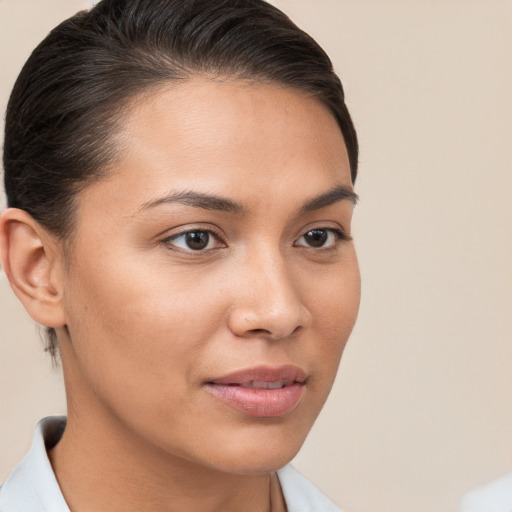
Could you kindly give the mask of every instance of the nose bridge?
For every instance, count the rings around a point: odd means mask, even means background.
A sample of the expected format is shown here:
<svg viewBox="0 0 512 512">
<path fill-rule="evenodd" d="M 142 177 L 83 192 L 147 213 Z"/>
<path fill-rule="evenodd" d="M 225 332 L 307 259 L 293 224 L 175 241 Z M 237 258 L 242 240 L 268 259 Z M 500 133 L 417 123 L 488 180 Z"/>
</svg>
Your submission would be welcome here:
<svg viewBox="0 0 512 512">
<path fill-rule="evenodd" d="M 236 334 L 243 337 L 259 335 L 275 339 L 287 337 L 308 323 L 309 313 L 304 304 L 299 290 L 291 275 L 290 268 L 284 257 L 278 249 L 260 247 L 258 251 L 254 251 L 247 255 L 241 269 L 240 288 L 237 293 L 230 318 L 230 328 Z"/>
</svg>

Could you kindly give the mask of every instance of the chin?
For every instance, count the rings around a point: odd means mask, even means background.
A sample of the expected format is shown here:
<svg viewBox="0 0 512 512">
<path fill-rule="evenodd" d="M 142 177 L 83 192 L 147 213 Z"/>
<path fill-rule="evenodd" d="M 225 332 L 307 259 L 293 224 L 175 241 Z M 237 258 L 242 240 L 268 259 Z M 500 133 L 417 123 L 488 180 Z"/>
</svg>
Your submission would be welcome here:
<svg viewBox="0 0 512 512">
<path fill-rule="evenodd" d="M 268 426 L 264 431 L 247 433 L 235 437 L 229 441 L 219 446 L 223 446 L 221 453 L 213 454 L 210 460 L 211 465 L 222 471 L 235 474 L 252 475 L 274 472 L 289 463 L 295 456 L 302 446 L 309 430 L 300 433 L 294 432 L 292 428 L 284 429 L 278 429 Z"/>
<path fill-rule="evenodd" d="M 235 460 L 225 460 L 216 465 L 216 469 L 220 470 L 227 473 L 242 475 L 253 475 L 266 474 L 274 472 L 281 468 L 290 462 L 297 453 L 300 448 L 299 447 L 291 453 L 271 453 L 263 450 L 259 453 L 247 453 L 243 458 L 239 458 Z"/>
</svg>

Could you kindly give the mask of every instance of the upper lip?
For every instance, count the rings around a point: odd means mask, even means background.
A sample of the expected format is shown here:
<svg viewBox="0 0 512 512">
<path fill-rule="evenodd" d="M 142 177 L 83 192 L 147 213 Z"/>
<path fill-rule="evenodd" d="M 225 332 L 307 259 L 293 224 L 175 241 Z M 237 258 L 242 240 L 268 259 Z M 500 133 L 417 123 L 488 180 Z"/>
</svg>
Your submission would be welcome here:
<svg viewBox="0 0 512 512">
<path fill-rule="evenodd" d="M 307 378 L 306 372 L 297 366 L 289 365 L 284 365 L 279 367 L 261 366 L 239 370 L 223 376 L 212 378 L 207 382 L 211 384 L 230 385 L 240 385 L 255 382 L 269 383 L 279 381 L 304 383 Z"/>
</svg>

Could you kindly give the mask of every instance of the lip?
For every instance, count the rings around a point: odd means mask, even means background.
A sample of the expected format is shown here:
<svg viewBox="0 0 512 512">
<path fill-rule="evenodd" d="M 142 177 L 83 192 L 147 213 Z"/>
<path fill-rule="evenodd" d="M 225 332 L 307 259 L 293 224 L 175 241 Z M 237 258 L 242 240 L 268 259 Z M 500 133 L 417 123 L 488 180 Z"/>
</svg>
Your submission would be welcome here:
<svg viewBox="0 0 512 512">
<path fill-rule="evenodd" d="M 307 375 L 302 369 L 292 365 L 285 365 L 276 368 L 265 366 L 259 366 L 238 371 L 219 377 L 214 378 L 205 383 L 206 389 L 214 396 L 228 405 L 241 412 L 254 417 L 279 417 L 292 411 L 300 402 L 304 394 Z"/>
</svg>

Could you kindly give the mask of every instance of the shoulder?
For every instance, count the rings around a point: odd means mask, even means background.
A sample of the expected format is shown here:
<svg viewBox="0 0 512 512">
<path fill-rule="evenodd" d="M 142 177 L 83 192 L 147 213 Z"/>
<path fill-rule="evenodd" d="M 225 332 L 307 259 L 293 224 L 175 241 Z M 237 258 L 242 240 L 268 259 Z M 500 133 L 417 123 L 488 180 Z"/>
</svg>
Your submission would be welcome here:
<svg viewBox="0 0 512 512">
<path fill-rule="evenodd" d="M 338 507 L 313 484 L 294 468 L 290 465 L 288 465 L 277 471 L 278 476 L 286 503 L 288 512 L 342 512 L 340 508 Z"/>
</svg>

